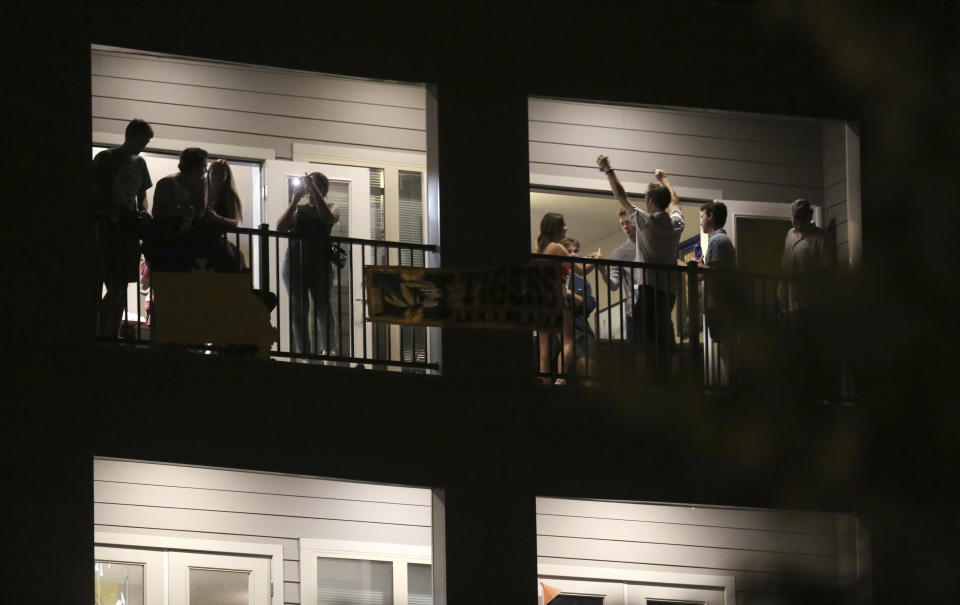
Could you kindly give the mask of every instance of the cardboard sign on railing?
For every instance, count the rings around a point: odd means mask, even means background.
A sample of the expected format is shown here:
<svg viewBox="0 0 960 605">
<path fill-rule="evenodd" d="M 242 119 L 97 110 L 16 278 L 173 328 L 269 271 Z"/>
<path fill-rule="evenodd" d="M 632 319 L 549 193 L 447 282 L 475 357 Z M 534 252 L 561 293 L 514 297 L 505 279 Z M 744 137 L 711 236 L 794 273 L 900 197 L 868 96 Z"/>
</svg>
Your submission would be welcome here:
<svg viewBox="0 0 960 605">
<path fill-rule="evenodd" d="M 548 262 L 534 261 L 524 266 L 489 269 L 467 269 L 463 270 L 386 266 L 368 266 L 364 268 L 368 321 L 410 325 L 473 327 L 495 329 L 506 328 L 556 330 L 562 326 L 562 286 L 557 264 Z"/>
</svg>

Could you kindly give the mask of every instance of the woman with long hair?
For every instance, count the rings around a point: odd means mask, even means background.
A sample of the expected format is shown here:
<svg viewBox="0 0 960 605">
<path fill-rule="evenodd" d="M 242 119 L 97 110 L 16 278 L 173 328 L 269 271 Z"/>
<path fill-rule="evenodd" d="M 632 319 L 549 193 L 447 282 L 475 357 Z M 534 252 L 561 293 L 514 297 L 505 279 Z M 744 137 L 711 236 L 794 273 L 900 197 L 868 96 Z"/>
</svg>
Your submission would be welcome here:
<svg viewBox="0 0 960 605">
<path fill-rule="evenodd" d="M 561 243 L 564 239 L 568 228 L 562 214 L 550 212 L 543 216 L 540 225 L 540 232 L 537 238 L 537 244 L 536 253 L 541 254 L 569 257 L 567 250 Z M 557 360 L 557 367 L 560 372 L 566 374 L 574 361 L 574 352 L 573 347 L 574 341 L 572 315 L 569 305 L 563 304 L 562 347 Z M 552 334 L 541 332 L 538 339 L 539 343 L 540 372 L 550 372 L 550 358 Z M 570 267 L 569 263 L 560 263 L 561 271 L 561 281 L 565 284 L 569 275 Z M 556 384 L 564 384 L 564 378 L 559 378 Z"/>
<path fill-rule="evenodd" d="M 333 225 L 339 221 L 340 215 L 336 205 L 325 200 L 329 189 L 329 179 L 319 171 L 304 175 L 293 193 L 290 203 L 278 220 L 276 229 L 293 233 L 283 260 L 282 276 L 289 296 L 293 352 L 320 355 L 334 355 L 339 351 L 340 338 L 336 313 L 332 309 L 330 297 L 334 290 L 334 260 L 331 254 L 330 236 Z M 313 306 L 313 320 L 309 321 L 310 298 Z M 301 198 L 306 198 L 308 203 L 300 204 Z"/>
<path fill-rule="evenodd" d="M 207 206 L 218 218 L 222 219 L 221 224 L 225 226 L 238 227 L 242 225 L 242 204 L 237 189 L 235 180 L 229 165 L 225 159 L 217 159 L 210 164 L 207 175 L 208 179 L 208 199 Z"/>
</svg>

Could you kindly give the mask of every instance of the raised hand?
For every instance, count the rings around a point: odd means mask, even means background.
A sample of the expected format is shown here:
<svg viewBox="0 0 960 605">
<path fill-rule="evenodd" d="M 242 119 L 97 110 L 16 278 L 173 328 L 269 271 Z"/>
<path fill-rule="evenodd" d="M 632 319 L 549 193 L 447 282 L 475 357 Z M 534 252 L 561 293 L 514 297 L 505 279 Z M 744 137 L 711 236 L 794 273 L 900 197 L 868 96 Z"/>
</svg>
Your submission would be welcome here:
<svg viewBox="0 0 960 605">
<path fill-rule="evenodd" d="M 609 162 L 609 158 L 605 155 L 600 154 L 596 161 L 597 166 L 600 171 L 605 173 L 612 170 Z"/>
</svg>

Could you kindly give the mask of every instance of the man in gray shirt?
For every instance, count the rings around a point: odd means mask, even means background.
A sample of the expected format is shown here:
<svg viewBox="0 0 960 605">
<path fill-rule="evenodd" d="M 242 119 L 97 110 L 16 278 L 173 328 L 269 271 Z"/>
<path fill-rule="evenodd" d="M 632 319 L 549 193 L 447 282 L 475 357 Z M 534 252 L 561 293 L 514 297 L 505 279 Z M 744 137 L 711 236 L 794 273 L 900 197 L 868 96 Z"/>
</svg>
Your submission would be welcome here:
<svg viewBox="0 0 960 605">
<path fill-rule="evenodd" d="M 642 209 L 632 203 L 606 156 L 602 155 L 597 158 L 597 166 L 607 177 L 614 196 L 636 227 L 635 261 L 649 264 L 636 273 L 637 299 L 633 314 L 633 342 L 645 356 L 648 365 L 668 367 L 675 342 L 671 314 L 679 288 L 679 272 L 674 269 L 666 269 L 657 265 L 675 265 L 680 237 L 685 225 L 677 195 L 663 170 L 655 169 L 654 175 L 658 182 L 648 184 Z"/>
</svg>

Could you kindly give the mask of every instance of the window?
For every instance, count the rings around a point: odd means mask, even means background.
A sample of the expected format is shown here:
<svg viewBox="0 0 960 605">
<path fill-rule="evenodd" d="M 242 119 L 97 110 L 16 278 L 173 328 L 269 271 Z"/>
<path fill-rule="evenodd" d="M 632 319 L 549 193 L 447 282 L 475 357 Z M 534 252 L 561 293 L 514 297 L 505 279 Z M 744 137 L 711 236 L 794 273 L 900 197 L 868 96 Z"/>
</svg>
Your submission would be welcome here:
<svg viewBox="0 0 960 605">
<path fill-rule="evenodd" d="M 396 544 L 353 542 L 313 539 L 301 539 L 300 563 L 301 567 L 301 604 L 306 605 L 429 605 L 432 601 L 432 570 L 429 547 Z"/>
</svg>

